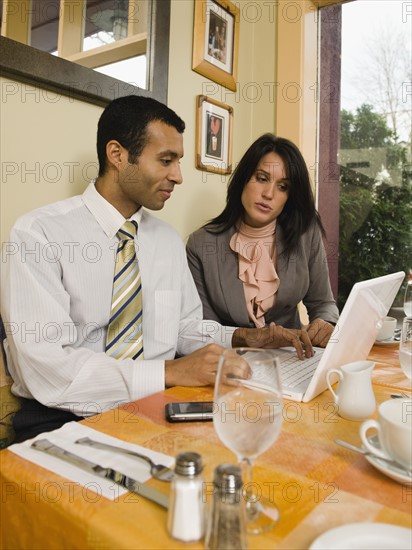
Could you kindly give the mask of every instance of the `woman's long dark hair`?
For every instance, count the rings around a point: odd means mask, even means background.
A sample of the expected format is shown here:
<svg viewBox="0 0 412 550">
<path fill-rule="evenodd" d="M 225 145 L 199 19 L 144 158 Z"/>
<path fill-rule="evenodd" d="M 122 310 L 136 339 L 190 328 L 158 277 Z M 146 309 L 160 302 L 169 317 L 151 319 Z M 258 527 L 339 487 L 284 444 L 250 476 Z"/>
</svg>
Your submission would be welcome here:
<svg viewBox="0 0 412 550">
<path fill-rule="evenodd" d="M 243 156 L 233 173 L 230 179 L 227 192 L 226 205 L 221 214 L 208 222 L 205 227 L 208 231 L 215 233 L 221 233 L 238 224 L 244 217 L 244 210 L 241 200 L 242 193 L 246 185 L 255 173 L 258 165 L 263 156 L 271 152 L 277 153 L 285 163 L 286 175 L 289 180 L 288 198 L 283 210 L 277 219 L 277 224 L 281 226 L 283 230 L 285 248 L 284 253 L 288 258 L 296 250 L 301 235 L 306 232 L 312 223 L 318 223 L 324 237 L 325 233 L 319 215 L 316 209 L 307 166 L 301 153 L 295 144 L 286 139 L 267 133 L 258 138 L 249 148 Z"/>
</svg>

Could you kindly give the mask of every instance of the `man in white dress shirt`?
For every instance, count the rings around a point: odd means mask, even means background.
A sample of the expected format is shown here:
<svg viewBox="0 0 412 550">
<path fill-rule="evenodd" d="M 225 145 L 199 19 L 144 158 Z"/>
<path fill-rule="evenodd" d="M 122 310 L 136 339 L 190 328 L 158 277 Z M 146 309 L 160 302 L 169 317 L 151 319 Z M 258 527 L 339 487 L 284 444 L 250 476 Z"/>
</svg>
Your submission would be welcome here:
<svg viewBox="0 0 412 550">
<path fill-rule="evenodd" d="M 7 337 L 4 343 L 13 380 L 13 392 L 22 398 L 23 407 L 13 419 L 18 441 L 54 429 L 70 420 L 77 420 L 143 397 L 173 385 L 195 386 L 213 384 L 219 356 L 223 348 L 235 345 L 251 345 L 262 347 L 295 346 L 300 357 L 313 353 L 306 331 L 290 331 L 274 325 L 260 330 L 223 327 L 214 321 L 203 321 L 201 304 L 187 264 L 184 246 L 177 231 L 145 210 L 160 210 L 182 180 L 180 161 L 183 155 L 184 122 L 168 107 L 152 99 L 130 95 L 115 100 L 106 107 L 99 121 L 97 139 L 99 174 L 82 195 L 39 208 L 21 217 L 12 229 L 9 241 L 3 245 L 1 299 L 1 312 Z M 126 220 L 137 221 L 138 231 L 135 242 L 142 282 L 144 360 L 116 359 L 105 354 L 105 343 L 110 311 L 115 257 L 118 241 L 116 233 Z"/>
</svg>

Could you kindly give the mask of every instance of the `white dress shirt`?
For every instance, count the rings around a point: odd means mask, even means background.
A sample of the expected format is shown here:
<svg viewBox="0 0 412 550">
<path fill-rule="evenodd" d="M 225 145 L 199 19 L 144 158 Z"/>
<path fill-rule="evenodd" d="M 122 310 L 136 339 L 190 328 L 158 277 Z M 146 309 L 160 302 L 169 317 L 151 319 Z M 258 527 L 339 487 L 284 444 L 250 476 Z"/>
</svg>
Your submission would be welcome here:
<svg viewBox="0 0 412 550">
<path fill-rule="evenodd" d="M 202 306 L 187 263 L 184 245 L 174 229 L 142 208 L 130 218 L 138 223 L 136 246 L 142 280 L 144 360 L 117 360 L 104 353 L 107 328 L 110 312 L 115 257 L 118 241 L 116 234 L 125 221 L 122 215 L 98 193 L 93 181 L 83 194 L 36 210 L 21 217 L 12 229 L 9 242 L 3 243 L 2 260 L 1 312 L 7 335 L 6 343 L 9 370 L 14 380 L 13 392 L 21 397 L 33 398 L 50 407 L 66 409 L 80 416 L 89 416 L 164 389 L 164 360 L 174 358 L 176 354 L 186 355 L 212 342 L 229 348 L 234 329 L 222 326 L 213 321 L 202 321 Z"/>
</svg>

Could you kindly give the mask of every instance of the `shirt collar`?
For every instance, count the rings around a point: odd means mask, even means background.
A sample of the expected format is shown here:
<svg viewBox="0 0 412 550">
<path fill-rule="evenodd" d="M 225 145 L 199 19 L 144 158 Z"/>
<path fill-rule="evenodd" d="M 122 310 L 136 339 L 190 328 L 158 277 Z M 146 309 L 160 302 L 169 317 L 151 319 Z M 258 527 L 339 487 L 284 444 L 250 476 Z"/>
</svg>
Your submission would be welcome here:
<svg viewBox="0 0 412 550">
<path fill-rule="evenodd" d="M 95 188 L 95 180 L 92 180 L 82 195 L 82 199 L 84 203 L 109 238 L 113 238 L 126 220 L 115 207 L 108 202 Z M 139 226 L 142 215 L 142 207 L 128 219 L 136 221 Z"/>
</svg>

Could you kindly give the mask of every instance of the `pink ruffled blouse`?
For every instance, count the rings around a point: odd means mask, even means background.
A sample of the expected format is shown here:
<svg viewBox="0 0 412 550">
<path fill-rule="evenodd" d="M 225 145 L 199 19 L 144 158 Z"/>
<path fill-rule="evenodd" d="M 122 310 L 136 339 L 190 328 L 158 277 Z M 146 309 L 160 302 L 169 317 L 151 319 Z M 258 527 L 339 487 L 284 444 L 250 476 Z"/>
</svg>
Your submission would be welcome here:
<svg viewBox="0 0 412 550">
<path fill-rule="evenodd" d="M 232 237 L 229 244 L 231 249 L 238 254 L 239 266 L 239 278 L 243 283 L 247 309 L 251 321 L 259 328 L 265 325 L 265 313 L 274 305 L 276 295 L 280 282 L 274 265 L 275 251 L 275 237 L 276 219 L 271 223 L 261 228 L 254 228 L 247 225 L 242 222 L 238 231 Z"/>
</svg>

